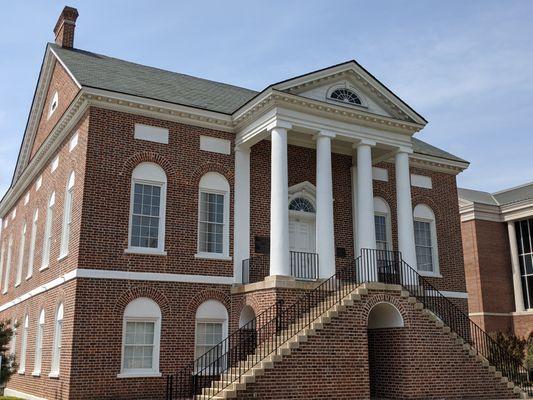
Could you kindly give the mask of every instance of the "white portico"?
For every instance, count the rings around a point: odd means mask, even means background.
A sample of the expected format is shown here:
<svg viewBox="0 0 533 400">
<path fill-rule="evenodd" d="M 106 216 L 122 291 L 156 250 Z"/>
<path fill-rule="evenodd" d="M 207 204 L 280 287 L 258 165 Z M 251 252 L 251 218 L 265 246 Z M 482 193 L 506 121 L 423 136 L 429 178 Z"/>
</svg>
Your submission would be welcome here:
<svg viewBox="0 0 533 400">
<path fill-rule="evenodd" d="M 263 140 L 269 140 L 271 145 L 270 216 L 270 275 L 291 276 L 292 252 L 306 249 L 318 255 L 319 269 L 318 278 L 325 279 L 335 274 L 335 243 L 332 153 L 351 155 L 353 160 L 351 193 L 353 205 L 354 233 L 354 252 L 357 256 L 362 248 L 376 249 L 372 171 L 374 163 L 383 161 L 394 162 L 396 169 L 396 187 L 399 248 L 409 265 L 416 266 L 416 260 L 410 185 L 409 159 L 412 153 L 411 136 L 425 125 L 425 121 L 357 64 L 350 62 L 275 85 L 268 88 L 234 115 L 238 130 L 235 151 L 235 281 L 241 283 L 242 261 L 250 257 L 250 147 Z M 288 144 L 314 149 L 316 153 L 316 188 L 307 182 L 296 188 L 288 188 Z M 307 198 L 308 204 L 295 209 L 289 203 L 299 189 L 304 189 L 305 195 L 299 197 L 302 204 Z"/>
</svg>

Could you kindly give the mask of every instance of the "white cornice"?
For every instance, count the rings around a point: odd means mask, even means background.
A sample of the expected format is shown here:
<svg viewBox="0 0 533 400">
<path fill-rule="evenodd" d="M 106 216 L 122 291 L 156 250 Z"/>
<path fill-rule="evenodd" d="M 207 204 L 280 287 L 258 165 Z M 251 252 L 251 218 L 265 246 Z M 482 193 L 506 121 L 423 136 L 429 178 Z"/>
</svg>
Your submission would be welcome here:
<svg viewBox="0 0 533 400">
<path fill-rule="evenodd" d="M 468 201 L 460 198 L 460 207 L 461 221 L 463 222 L 475 219 L 496 222 L 505 222 L 519 220 L 533 217 L 533 199 L 528 199 L 514 203 L 502 205 L 492 205 Z"/>
<path fill-rule="evenodd" d="M 411 165 L 425 169 L 432 170 L 438 172 L 442 172 L 456 175 L 469 167 L 469 163 L 446 159 L 441 158 L 419 153 L 414 153 L 410 155 L 410 161 Z"/>
</svg>

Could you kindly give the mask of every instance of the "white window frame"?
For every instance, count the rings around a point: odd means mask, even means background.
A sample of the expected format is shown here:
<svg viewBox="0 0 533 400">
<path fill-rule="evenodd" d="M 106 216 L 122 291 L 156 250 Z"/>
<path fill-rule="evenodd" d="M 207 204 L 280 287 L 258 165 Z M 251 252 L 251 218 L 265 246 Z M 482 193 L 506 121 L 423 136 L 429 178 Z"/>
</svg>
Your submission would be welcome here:
<svg viewBox="0 0 533 400">
<path fill-rule="evenodd" d="M 166 205 L 167 183 L 166 172 L 157 164 L 149 162 L 144 162 L 136 166 L 132 174 L 130 193 L 130 212 L 129 219 L 128 248 L 124 251 L 127 253 L 146 254 L 161 255 L 166 255 L 165 246 Z M 131 245 L 133 222 L 134 196 L 135 184 L 144 184 L 153 186 L 157 186 L 161 188 L 160 197 L 160 211 L 158 233 L 158 248 L 150 248 Z"/>
<path fill-rule="evenodd" d="M 74 170 L 72 171 L 67 182 L 65 193 L 64 202 L 63 218 L 61 235 L 60 254 L 58 259 L 60 260 L 64 258 L 68 255 L 69 250 L 69 246 L 70 232 L 72 220 L 72 213 L 74 192 L 75 176 Z"/>
<path fill-rule="evenodd" d="M 51 249 L 53 230 L 53 222 L 55 203 L 55 192 L 53 192 L 49 199 L 47 210 L 43 242 L 42 259 L 40 270 L 41 272 L 49 267 Z"/>
<path fill-rule="evenodd" d="M 8 244 L 8 248 L 6 260 L 6 269 L 4 277 L 4 281 L 3 294 L 7 294 L 8 290 L 10 276 L 11 262 L 12 254 L 13 240 L 10 236 Z"/>
<path fill-rule="evenodd" d="M 44 337 L 45 327 L 45 310 L 41 308 L 37 322 L 37 326 L 35 348 L 34 371 L 32 372 L 32 376 L 41 376 L 42 360 L 42 354 Z"/>
<path fill-rule="evenodd" d="M 64 306 L 61 302 L 57 308 L 56 313 L 54 335 L 52 354 L 51 370 L 48 377 L 59 377 L 60 365 L 61 351 L 63 332 L 63 328 Z"/>
<path fill-rule="evenodd" d="M 34 213 L 32 225 L 32 229 L 30 237 L 30 246 L 29 250 L 28 259 L 27 273 L 26 280 L 30 279 L 32 277 L 33 273 L 34 262 L 35 254 L 36 238 L 38 225 L 39 212 L 37 208 Z"/>
<path fill-rule="evenodd" d="M 26 314 L 24 320 L 23 332 L 22 339 L 20 355 L 19 360 L 19 366 L 18 373 L 20 374 L 25 374 L 26 359 L 27 347 L 27 343 L 29 331 L 29 318 L 28 314 Z"/>
<path fill-rule="evenodd" d="M 159 370 L 161 327 L 162 317 L 160 307 L 153 299 L 142 297 L 132 301 L 126 306 L 123 317 L 122 336 L 121 367 L 120 373 L 116 377 L 121 378 L 158 377 L 163 376 Z M 126 337 L 126 328 L 127 322 L 145 322 L 154 323 L 154 338 L 152 358 L 152 368 L 148 369 L 126 369 L 124 365 Z"/>
<path fill-rule="evenodd" d="M 0 279 L 2 278 L 4 267 L 5 246 L 5 245 L 6 244 L 3 244 L 0 253 Z M 1 279 L 0 282 L 1 284 Z"/>
<path fill-rule="evenodd" d="M 16 347 L 17 341 L 18 321 L 15 319 L 13 319 L 12 330 L 13 333 L 10 345 L 10 354 L 15 356 L 16 358 Z"/>
<path fill-rule="evenodd" d="M 386 239 L 387 251 L 393 251 L 392 234 L 392 224 L 390 208 L 387 202 L 383 198 L 379 197 L 374 197 L 374 216 L 380 216 L 385 217 L 386 229 Z"/>
<path fill-rule="evenodd" d="M 228 337 L 228 324 L 229 316 L 226 308 L 220 301 L 214 300 L 206 300 L 198 307 L 195 318 L 195 331 L 194 354 L 195 359 L 199 358 L 202 354 L 197 354 L 197 349 L 198 345 L 197 340 L 197 332 L 198 324 L 207 323 L 218 323 L 222 324 L 222 341 Z M 224 365 L 222 369 L 226 369 Z"/>
<path fill-rule="evenodd" d="M 19 245 L 19 256 L 17 268 L 17 273 L 15 283 L 15 287 L 19 286 L 21 284 L 24 259 L 24 254 L 26 238 L 27 225 L 28 224 L 24 223 L 21 234 L 21 237 Z"/>
<path fill-rule="evenodd" d="M 47 119 L 49 119 L 57 109 L 59 105 L 59 98 L 58 93 L 59 92 L 55 91 L 52 97 L 52 99 L 49 106 L 48 115 Z M 54 105 L 55 103 L 55 107 Z"/>
<path fill-rule="evenodd" d="M 230 186 L 226 178 L 218 172 L 208 172 L 201 177 L 199 185 L 197 217 L 197 252 L 195 256 L 197 258 L 215 259 L 224 260 L 231 260 L 230 254 L 229 241 L 230 211 Z M 200 224 L 201 197 L 201 193 L 216 194 L 222 195 L 224 204 L 223 209 L 224 214 L 223 231 L 223 238 L 222 253 L 200 251 Z"/>
<path fill-rule="evenodd" d="M 432 244 L 432 251 L 433 271 L 425 271 L 419 270 L 417 265 L 418 273 L 423 276 L 436 277 L 443 277 L 440 273 L 439 263 L 438 240 L 436 226 L 436 219 L 435 215 L 433 211 L 430 207 L 425 204 L 418 204 L 413 211 L 413 217 L 414 221 L 424 222 L 429 223 L 430 227 L 430 231 Z M 416 251 L 416 242 L 415 244 L 415 253 Z"/>
</svg>

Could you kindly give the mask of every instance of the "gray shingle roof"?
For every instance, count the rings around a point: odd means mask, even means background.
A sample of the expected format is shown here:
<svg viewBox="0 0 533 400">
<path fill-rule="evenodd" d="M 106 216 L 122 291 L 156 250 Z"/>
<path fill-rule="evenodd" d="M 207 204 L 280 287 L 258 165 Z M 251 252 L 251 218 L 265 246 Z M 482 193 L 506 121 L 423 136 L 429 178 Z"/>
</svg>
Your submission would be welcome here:
<svg viewBox="0 0 533 400">
<path fill-rule="evenodd" d="M 492 205 L 498 205 L 498 203 L 490 193 L 481 191 L 463 188 L 458 188 L 458 198 L 466 200 L 474 203 L 478 203 Z"/>
<path fill-rule="evenodd" d="M 82 86 L 97 88 L 178 104 L 229 114 L 237 109 L 256 95 L 256 91 L 173 72 L 146 66 L 94 53 L 76 49 L 66 49 L 51 43 L 50 45 L 53 50 L 64 63 Z"/>
<path fill-rule="evenodd" d="M 227 114 L 231 114 L 259 93 L 249 89 L 146 66 L 78 49 L 65 49 L 53 43 L 48 44 L 68 68 L 82 86 L 96 88 L 198 108 Z M 413 148 L 416 153 L 423 154 L 459 162 L 467 162 L 462 159 L 418 139 L 413 138 Z"/>
<path fill-rule="evenodd" d="M 531 182 L 520 186 L 492 193 L 474 190 L 470 189 L 458 188 L 458 197 L 472 202 L 485 204 L 498 205 L 502 206 L 526 200 L 533 199 L 533 182 Z"/>
</svg>

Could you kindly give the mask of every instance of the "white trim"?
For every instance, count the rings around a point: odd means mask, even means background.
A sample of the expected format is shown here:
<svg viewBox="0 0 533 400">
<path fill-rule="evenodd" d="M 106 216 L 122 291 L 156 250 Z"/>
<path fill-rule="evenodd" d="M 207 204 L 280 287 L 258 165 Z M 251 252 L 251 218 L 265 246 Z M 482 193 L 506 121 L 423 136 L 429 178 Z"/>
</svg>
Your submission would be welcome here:
<svg viewBox="0 0 533 400">
<path fill-rule="evenodd" d="M 469 313 L 470 318 L 471 317 L 474 316 L 499 316 L 508 317 L 512 315 L 511 313 L 502 313 L 484 312 L 472 312 L 474 313 Z"/>
<path fill-rule="evenodd" d="M 9 388 L 5 388 L 4 391 L 4 395 L 7 396 L 11 396 L 20 398 L 28 400 L 47 400 L 47 399 L 29 394 L 13 389 Z"/>
<path fill-rule="evenodd" d="M 55 52 L 52 48 L 49 48 L 50 51 L 55 57 L 66 71 L 69 76 L 74 82 L 78 87 L 80 90 L 82 87 L 81 85 L 66 65 Z"/>
<path fill-rule="evenodd" d="M 446 291 L 439 291 L 444 297 L 451 298 L 456 298 L 467 299 L 468 297 L 468 293 L 466 292 Z M 427 291 L 427 295 L 430 296 L 432 292 L 431 291 Z"/>
<path fill-rule="evenodd" d="M 133 373 L 123 372 L 125 373 L 121 373 L 117 374 L 117 378 L 121 379 L 128 378 L 137 378 L 156 377 L 161 377 L 163 373 L 159 372 L 145 372 Z"/>
<path fill-rule="evenodd" d="M 143 281 L 168 282 L 211 284 L 231 285 L 235 282 L 233 276 L 218 276 L 177 274 L 167 273 L 137 272 L 91 269 L 75 269 L 55 279 L 27 292 L 8 302 L 0 305 L 0 312 L 4 311 L 22 302 L 77 278 L 98 279 L 132 280 Z"/>
</svg>

